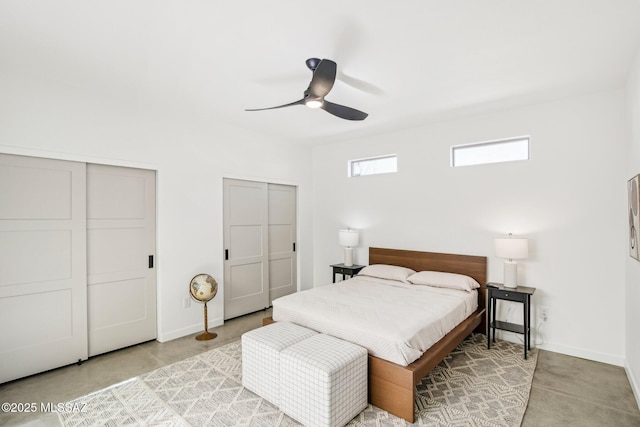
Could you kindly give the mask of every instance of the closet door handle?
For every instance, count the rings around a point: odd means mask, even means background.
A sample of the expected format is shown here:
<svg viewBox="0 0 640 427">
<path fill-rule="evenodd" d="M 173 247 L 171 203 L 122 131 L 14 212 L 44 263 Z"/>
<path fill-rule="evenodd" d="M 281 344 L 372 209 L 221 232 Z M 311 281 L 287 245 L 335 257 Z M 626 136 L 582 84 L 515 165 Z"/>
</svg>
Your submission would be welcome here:
<svg viewBox="0 0 640 427">
<path fill-rule="evenodd" d="M 229 250 L 227 249 L 225 249 L 225 260 L 228 260 L 229 258 Z"/>
<path fill-rule="evenodd" d="M 154 255 L 149 255 L 148 258 L 148 268 L 150 269 L 154 267 Z"/>
<path fill-rule="evenodd" d="M 293 252 L 297 251 L 296 250 L 296 244 L 297 243 L 293 242 Z"/>
</svg>

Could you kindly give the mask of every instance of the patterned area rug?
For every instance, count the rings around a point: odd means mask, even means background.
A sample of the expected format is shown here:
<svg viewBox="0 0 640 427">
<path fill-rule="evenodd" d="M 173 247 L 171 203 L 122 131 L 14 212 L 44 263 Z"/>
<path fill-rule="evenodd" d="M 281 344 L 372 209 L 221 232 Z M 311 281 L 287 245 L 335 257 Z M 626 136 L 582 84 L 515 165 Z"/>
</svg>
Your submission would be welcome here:
<svg viewBox="0 0 640 427">
<path fill-rule="evenodd" d="M 71 401 L 84 411 L 59 413 L 60 421 L 66 426 L 156 425 L 169 426 L 296 426 L 301 425 L 281 412 L 272 404 L 242 387 L 241 380 L 241 341 L 237 341 Z M 485 335 L 473 335 L 459 346 L 417 386 L 416 413 L 416 426 L 517 426 L 521 424 L 528 400 L 538 352 L 533 350 L 526 361 L 522 356 L 522 345 L 501 341 L 487 351 Z M 371 405 L 350 422 L 349 426 L 408 426 L 408 422 Z"/>
</svg>

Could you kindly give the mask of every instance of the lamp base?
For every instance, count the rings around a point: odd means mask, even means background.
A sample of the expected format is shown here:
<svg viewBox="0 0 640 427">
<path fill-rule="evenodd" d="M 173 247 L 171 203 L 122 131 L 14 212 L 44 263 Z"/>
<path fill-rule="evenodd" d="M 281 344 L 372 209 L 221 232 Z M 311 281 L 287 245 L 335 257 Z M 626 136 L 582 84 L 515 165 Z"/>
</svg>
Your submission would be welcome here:
<svg viewBox="0 0 640 427">
<path fill-rule="evenodd" d="M 217 334 L 215 333 L 211 333 L 207 331 L 204 332 L 196 336 L 195 339 L 201 341 L 205 340 L 209 340 L 217 337 Z"/>
<path fill-rule="evenodd" d="M 344 265 L 347 266 L 353 266 L 353 248 L 347 246 L 344 250 Z"/>
<path fill-rule="evenodd" d="M 196 336 L 195 339 L 199 341 L 204 341 L 216 338 L 218 334 L 214 333 L 210 333 L 208 330 L 208 315 L 207 302 L 204 302 L 204 332 Z"/>
<path fill-rule="evenodd" d="M 517 288 L 517 263 L 513 261 L 504 261 L 504 281 L 503 286 L 509 288 Z"/>
</svg>

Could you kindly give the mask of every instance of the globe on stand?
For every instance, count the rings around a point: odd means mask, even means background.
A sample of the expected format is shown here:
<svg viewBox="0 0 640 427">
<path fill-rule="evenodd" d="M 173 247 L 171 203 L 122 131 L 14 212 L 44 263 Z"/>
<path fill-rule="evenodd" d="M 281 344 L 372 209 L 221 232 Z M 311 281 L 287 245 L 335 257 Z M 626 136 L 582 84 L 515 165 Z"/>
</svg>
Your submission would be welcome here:
<svg viewBox="0 0 640 427">
<path fill-rule="evenodd" d="M 204 331 L 202 334 L 195 336 L 196 340 L 209 340 L 215 338 L 218 334 L 208 332 L 208 325 L 207 302 L 213 299 L 217 293 L 217 282 L 209 274 L 199 274 L 194 276 L 189 285 L 189 291 L 192 298 L 197 301 L 204 303 Z"/>
</svg>

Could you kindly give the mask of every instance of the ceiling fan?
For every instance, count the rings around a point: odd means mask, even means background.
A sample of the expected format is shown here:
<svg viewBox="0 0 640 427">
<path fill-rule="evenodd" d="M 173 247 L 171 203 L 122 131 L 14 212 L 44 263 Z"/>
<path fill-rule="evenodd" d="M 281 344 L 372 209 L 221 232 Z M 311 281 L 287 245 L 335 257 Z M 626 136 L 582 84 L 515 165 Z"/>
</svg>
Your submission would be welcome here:
<svg viewBox="0 0 640 427">
<path fill-rule="evenodd" d="M 326 100 L 325 96 L 329 93 L 333 86 L 336 78 L 337 64 L 333 61 L 326 59 L 310 58 L 306 60 L 307 67 L 314 73 L 308 88 L 304 92 L 304 97 L 298 101 L 274 107 L 255 109 L 247 109 L 244 111 L 258 111 L 274 109 L 298 105 L 305 105 L 310 108 L 320 108 L 335 116 L 348 120 L 360 121 L 366 118 L 368 114 L 350 107 L 332 103 Z"/>
</svg>

